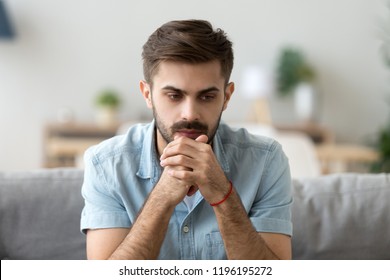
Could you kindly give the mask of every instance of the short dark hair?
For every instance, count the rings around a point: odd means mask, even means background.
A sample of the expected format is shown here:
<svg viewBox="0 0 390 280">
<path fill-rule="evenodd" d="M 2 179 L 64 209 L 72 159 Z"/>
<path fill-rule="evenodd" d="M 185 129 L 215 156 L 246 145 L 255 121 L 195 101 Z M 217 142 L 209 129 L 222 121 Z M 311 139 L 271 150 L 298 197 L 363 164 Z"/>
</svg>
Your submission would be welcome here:
<svg viewBox="0 0 390 280">
<path fill-rule="evenodd" d="M 226 84 L 229 81 L 233 66 L 233 56 L 232 43 L 227 37 L 226 33 L 221 29 L 214 30 L 212 26 L 208 21 L 202 20 L 180 20 L 167 22 L 150 35 L 146 43 L 144 44 L 142 53 L 144 77 L 147 83 L 151 83 L 154 75 L 160 63 L 164 61 L 177 61 L 196 64 L 216 60 L 220 62 L 222 75 L 225 79 Z"/>
</svg>

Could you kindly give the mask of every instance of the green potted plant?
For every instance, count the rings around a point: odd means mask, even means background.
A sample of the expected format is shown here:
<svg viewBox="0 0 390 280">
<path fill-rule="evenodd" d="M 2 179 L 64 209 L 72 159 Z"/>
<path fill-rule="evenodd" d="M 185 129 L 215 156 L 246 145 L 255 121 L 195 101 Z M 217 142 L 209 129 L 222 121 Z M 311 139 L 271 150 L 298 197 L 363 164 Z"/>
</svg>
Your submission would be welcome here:
<svg viewBox="0 0 390 280">
<path fill-rule="evenodd" d="M 314 70 L 307 62 L 302 52 L 296 49 L 289 47 L 284 47 L 281 51 L 277 65 L 277 88 L 279 93 L 283 96 L 291 94 L 299 84 L 303 82 L 307 82 L 311 83 L 314 79 L 315 75 Z"/>
<path fill-rule="evenodd" d="M 291 47 L 284 47 L 281 51 L 277 62 L 276 75 L 276 85 L 279 94 L 284 97 L 290 95 L 294 95 L 294 102 L 296 113 L 301 120 L 307 121 L 311 121 L 313 117 L 315 104 L 315 94 L 313 83 L 315 79 L 315 72 L 313 67 L 309 64 L 301 51 Z"/>
<path fill-rule="evenodd" d="M 376 134 L 374 145 L 379 155 L 378 161 L 372 164 L 371 169 L 372 172 L 383 172 L 390 173 L 390 121 L 389 119 L 387 125 L 380 129 L 377 135 Z M 383 36 L 382 34 L 383 40 L 380 49 L 380 54 L 386 67 L 390 70 L 390 30 L 389 26 L 390 20 L 389 18 L 385 23 L 384 21 Z M 390 10 L 390 2 L 388 2 L 388 7 Z"/>
<path fill-rule="evenodd" d="M 389 173 L 390 171 L 390 127 L 388 127 L 381 130 L 380 130 L 376 144 L 376 149 L 379 153 L 379 157 L 378 161 L 374 162 L 371 167 L 371 171 L 375 173 L 386 172 L 384 173 Z"/>
<path fill-rule="evenodd" d="M 117 116 L 118 110 L 121 104 L 121 100 L 118 93 L 114 90 L 110 89 L 107 89 L 102 91 L 98 94 L 96 98 L 95 103 L 98 109 L 98 113 L 97 117 L 98 119 L 98 123 L 99 123 L 103 125 L 109 125 L 113 124 L 117 122 Z"/>
</svg>

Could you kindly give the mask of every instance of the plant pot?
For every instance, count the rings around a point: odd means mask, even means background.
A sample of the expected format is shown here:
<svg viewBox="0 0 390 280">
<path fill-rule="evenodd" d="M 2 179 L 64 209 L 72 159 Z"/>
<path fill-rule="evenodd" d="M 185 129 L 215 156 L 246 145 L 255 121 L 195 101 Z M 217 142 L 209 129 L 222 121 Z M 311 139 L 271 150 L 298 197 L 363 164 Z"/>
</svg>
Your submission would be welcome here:
<svg viewBox="0 0 390 280">
<path fill-rule="evenodd" d="M 117 110 L 116 108 L 108 107 L 102 107 L 98 109 L 97 116 L 97 121 L 99 125 L 105 126 L 109 126 L 114 124 L 117 123 Z"/>
<path fill-rule="evenodd" d="M 295 112 L 297 117 L 299 121 L 304 122 L 309 122 L 314 121 L 315 109 L 317 100 L 316 93 L 314 87 L 310 83 L 302 82 L 295 87 L 294 94 L 294 102 Z"/>
</svg>

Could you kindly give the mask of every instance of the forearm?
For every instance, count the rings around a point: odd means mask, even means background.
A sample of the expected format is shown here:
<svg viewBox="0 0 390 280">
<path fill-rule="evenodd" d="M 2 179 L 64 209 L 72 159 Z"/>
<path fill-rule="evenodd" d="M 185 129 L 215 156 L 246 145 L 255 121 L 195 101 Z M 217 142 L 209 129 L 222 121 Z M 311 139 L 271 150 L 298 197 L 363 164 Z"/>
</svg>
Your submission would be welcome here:
<svg viewBox="0 0 390 280">
<path fill-rule="evenodd" d="M 219 205 L 214 207 L 214 209 L 217 220 L 224 243 L 228 259 L 279 259 L 279 257 L 268 247 L 266 242 L 254 228 L 243 206 L 239 197 L 233 188 L 233 192 L 225 202 Z"/>
<path fill-rule="evenodd" d="M 111 256 L 110 259 L 131 259 L 135 260 L 144 259 L 157 259 L 159 253 L 167 230 L 170 218 L 173 212 L 174 207 L 162 202 L 158 195 L 152 192 L 149 197 L 127 236 Z"/>
</svg>

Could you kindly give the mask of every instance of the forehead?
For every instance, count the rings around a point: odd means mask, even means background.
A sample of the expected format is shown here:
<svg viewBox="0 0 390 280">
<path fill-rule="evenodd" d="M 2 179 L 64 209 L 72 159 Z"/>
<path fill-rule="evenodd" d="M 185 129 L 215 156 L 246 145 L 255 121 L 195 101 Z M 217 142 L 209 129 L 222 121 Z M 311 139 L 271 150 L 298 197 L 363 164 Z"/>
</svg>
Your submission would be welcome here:
<svg viewBox="0 0 390 280">
<path fill-rule="evenodd" d="M 224 77 L 222 76 L 221 65 L 219 61 L 213 61 L 202 63 L 196 63 L 196 64 L 172 61 L 164 61 L 160 63 L 160 64 L 155 74 L 152 79 L 153 85 L 160 86 L 164 86 L 168 84 L 178 86 L 188 86 L 189 84 L 193 85 L 200 84 L 212 84 L 217 87 L 217 84 L 224 83 Z"/>
</svg>

